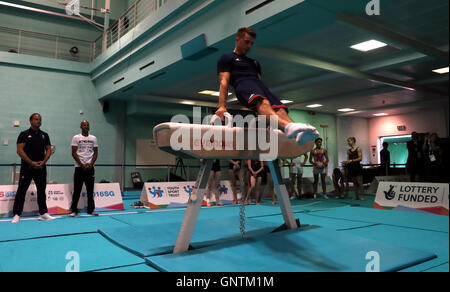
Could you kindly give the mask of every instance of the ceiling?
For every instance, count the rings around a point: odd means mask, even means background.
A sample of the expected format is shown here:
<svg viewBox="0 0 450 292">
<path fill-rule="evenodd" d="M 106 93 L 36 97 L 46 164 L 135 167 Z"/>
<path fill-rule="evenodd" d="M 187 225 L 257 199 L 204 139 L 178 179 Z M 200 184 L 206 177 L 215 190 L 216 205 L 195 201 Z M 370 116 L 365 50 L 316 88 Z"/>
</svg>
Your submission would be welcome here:
<svg viewBox="0 0 450 292">
<path fill-rule="evenodd" d="M 381 0 L 380 15 L 355 14 L 351 5 L 362 0 L 333 1 L 319 0 L 308 0 L 301 4 L 254 26 L 258 34 L 251 56 L 261 62 L 263 82 L 280 98 L 293 101 L 287 106 L 292 109 L 309 110 L 306 106 L 315 103 L 323 104 L 315 112 L 373 118 L 373 114 L 383 112 L 391 115 L 411 113 L 416 111 L 448 107 L 448 74 L 438 75 L 431 70 L 448 66 L 449 20 L 449 0 L 424 1 L 420 0 Z M 151 100 L 157 96 L 163 96 L 171 102 L 190 101 L 198 105 L 213 106 L 217 104 L 218 97 L 197 94 L 203 90 L 218 90 L 219 85 L 216 72 L 217 61 L 221 54 L 233 51 L 235 38 L 232 36 L 211 46 L 218 50 L 201 59 L 193 61 L 183 60 L 163 70 L 167 73 L 153 83 L 147 81 L 148 88 L 138 98 Z M 373 38 L 387 43 L 386 47 L 364 53 L 350 48 L 350 46 Z M 337 109 L 350 107 L 356 110 L 350 113 L 339 113 Z M 242 107 L 230 97 L 229 108 Z"/>
</svg>

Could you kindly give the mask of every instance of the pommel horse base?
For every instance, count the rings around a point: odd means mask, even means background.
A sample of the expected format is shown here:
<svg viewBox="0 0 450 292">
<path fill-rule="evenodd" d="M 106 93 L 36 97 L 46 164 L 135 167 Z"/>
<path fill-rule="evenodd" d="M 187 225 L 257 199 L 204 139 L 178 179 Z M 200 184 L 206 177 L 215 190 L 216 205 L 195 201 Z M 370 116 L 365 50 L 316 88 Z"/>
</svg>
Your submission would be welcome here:
<svg viewBox="0 0 450 292">
<path fill-rule="evenodd" d="M 194 159 L 203 159 L 199 173 L 196 181 L 194 190 L 190 197 L 185 215 L 180 230 L 173 252 L 174 253 L 180 253 L 188 250 L 205 193 L 207 184 L 212 166 L 215 159 L 224 160 L 242 160 L 241 166 L 244 166 L 243 159 L 254 159 L 261 160 L 261 154 L 266 154 L 270 152 L 270 149 L 262 150 L 258 148 L 255 150 L 238 150 L 237 141 L 241 142 L 244 137 L 245 148 L 249 144 L 248 137 L 253 137 L 248 133 L 253 130 L 257 136 L 264 134 L 268 137 L 268 131 L 275 139 L 278 149 L 276 158 L 292 158 L 297 157 L 311 150 L 314 145 L 314 141 L 308 143 L 302 146 L 298 146 L 294 141 L 287 139 L 284 133 L 279 130 L 233 128 L 229 126 L 214 126 L 172 123 L 164 123 L 155 127 L 153 131 L 155 143 L 160 149 L 173 154 L 179 157 Z M 229 150 L 225 149 L 221 150 L 213 150 L 207 151 L 203 149 L 195 150 L 186 150 L 182 148 L 178 150 L 173 150 L 171 143 L 171 139 L 172 135 L 178 135 L 181 128 L 191 134 L 190 137 L 195 137 L 194 132 L 196 131 L 201 132 L 201 137 L 213 128 L 218 133 L 222 133 L 222 137 L 233 137 L 233 147 Z M 286 229 L 295 229 L 299 227 L 294 216 L 286 187 L 283 183 L 278 163 L 278 159 L 270 161 L 267 161 L 274 184 L 274 188 L 282 213 Z M 191 139 L 188 149 L 195 149 L 194 145 L 196 142 Z M 241 167 L 241 184 L 243 187 L 244 167 Z M 206 141 L 199 141 L 203 145 Z"/>
</svg>

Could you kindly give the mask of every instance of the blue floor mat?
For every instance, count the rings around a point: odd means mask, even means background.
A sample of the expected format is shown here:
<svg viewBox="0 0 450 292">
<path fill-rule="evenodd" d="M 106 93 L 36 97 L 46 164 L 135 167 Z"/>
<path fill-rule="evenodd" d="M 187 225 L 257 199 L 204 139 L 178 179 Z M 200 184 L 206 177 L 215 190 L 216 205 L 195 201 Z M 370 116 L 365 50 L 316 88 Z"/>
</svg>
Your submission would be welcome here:
<svg viewBox="0 0 450 292">
<path fill-rule="evenodd" d="M 9 242 L 0 242 L 0 270 L 7 272 L 65 272 L 67 267 L 71 270 L 79 258 L 79 271 L 92 271 L 143 263 L 143 259 L 129 253 L 106 240 L 99 233 L 90 234 L 76 235 Z"/>
<path fill-rule="evenodd" d="M 186 212 L 186 208 L 180 209 L 160 209 L 154 210 L 144 209 L 145 211 L 138 214 L 113 215 L 112 218 L 123 223 L 133 226 L 145 226 L 151 224 L 158 224 L 182 222 Z M 240 212 L 240 206 L 227 206 L 225 207 L 209 207 L 211 208 L 203 207 L 199 213 L 199 220 L 205 219 L 211 219 L 223 217 L 234 217 L 239 218 Z M 250 205 L 245 207 L 245 214 L 247 218 L 258 218 L 264 216 L 282 214 L 279 206 Z"/>
<path fill-rule="evenodd" d="M 155 224 L 142 226 L 133 226 L 114 228 L 105 228 L 98 230 L 101 234 L 119 246 L 137 255 L 142 257 L 172 252 L 178 236 L 181 225 L 181 221 L 176 223 Z M 198 220 L 194 232 L 191 242 L 191 247 L 198 248 L 223 242 L 225 240 L 233 240 L 241 237 L 239 221 L 239 217 L 225 217 L 223 218 Z M 284 223 L 282 219 L 272 222 L 266 222 L 256 219 L 247 218 L 245 222 L 246 234 L 249 237 L 269 233 Z"/>
<path fill-rule="evenodd" d="M 324 227 L 335 230 L 343 230 L 371 226 L 374 224 L 369 223 L 354 221 L 345 220 L 341 219 L 327 218 L 315 216 L 310 216 L 312 215 L 308 213 L 300 214 L 297 213 L 295 214 L 300 220 L 301 225 L 310 225 Z M 275 215 L 277 216 L 272 216 L 258 217 L 257 219 L 261 221 L 268 222 L 282 222 L 283 219 L 282 215 Z"/>
<path fill-rule="evenodd" d="M 119 273 L 128 272 L 134 272 L 132 273 L 139 272 L 159 272 L 159 271 L 151 267 L 146 264 L 137 264 L 139 265 L 134 265 L 122 267 L 106 269 L 98 271 L 101 272 L 121 272 Z"/>
<path fill-rule="evenodd" d="M 366 238 L 375 240 L 400 247 L 425 250 L 424 247 L 429 251 L 437 255 L 437 258 L 422 264 L 407 269 L 404 271 L 423 271 L 448 262 L 449 256 L 449 238 L 448 233 L 424 230 L 394 226 L 384 225 L 383 224 L 364 228 L 342 231 L 343 234 L 360 236 Z"/>
<path fill-rule="evenodd" d="M 408 266 L 423 262 L 436 257 L 432 253 L 398 247 L 381 242 L 350 235 L 324 228 L 318 228 L 305 231 L 293 230 L 284 231 L 256 237 L 233 241 L 179 254 L 169 254 L 145 258 L 153 266 L 163 271 L 178 272 L 309 272 L 336 272 L 365 271 L 368 263 L 366 256 L 369 251 L 377 251 L 383 260 L 380 271 L 396 271 Z"/>
<path fill-rule="evenodd" d="M 86 217 L 82 217 L 72 218 L 67 215 L 56 216 L 60 218 L 51 221 L 23 220 L 19 223 L 13 224 L 9 222 L 0 222 L 0 242 L 43 237 L 65 235 L 82 233 L 97 232 L 98 228 L 107 227 L 122 227 L 127 225 L 111 218 L 110 216 Z"/>
<path fill-rule="evenodd" d="M 377 223 L 381 224 L 420 229 L 443 232 L 449 232 L 449 216 L 438 215 L 427 213 L 420 213 L 373 209 L 346 206 L 344 207 L 323 211 L 318 211 L 310 214 L 314 216 L 364 222 L 369 223 Z"/>
</svg>

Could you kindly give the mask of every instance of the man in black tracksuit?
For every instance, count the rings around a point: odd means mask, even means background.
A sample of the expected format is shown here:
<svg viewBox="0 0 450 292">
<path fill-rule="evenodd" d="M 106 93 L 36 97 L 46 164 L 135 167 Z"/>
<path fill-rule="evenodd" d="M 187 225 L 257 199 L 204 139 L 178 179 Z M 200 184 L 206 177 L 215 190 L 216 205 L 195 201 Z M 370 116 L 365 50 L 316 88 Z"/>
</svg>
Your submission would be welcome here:
<svg viewBox="0 0 450 292">
<path fill-rule="evenodd" d="M 21 132 L 17 140 L 17 153 L 21 158 L 21 166 L 19 184 L 14 203 L 13 212 L 14 215 L 12 223 L 18 223 L 22 214 L 24 206 L 26 193 L 30 184 L 32 179 L 34 180 L 37 190 L 38 203 L 40 215 L 38 219 L 42 221 L 56 219 L 49 215 L 46 202 L 46 178 L 47 174 L 45 165 L 51 155 L 51 144 L 48 134 L 40 130 L 42 119 L 40 114 L 35 113 L 30 116 L 30 127 L 28 130 Z"/>
</svg>

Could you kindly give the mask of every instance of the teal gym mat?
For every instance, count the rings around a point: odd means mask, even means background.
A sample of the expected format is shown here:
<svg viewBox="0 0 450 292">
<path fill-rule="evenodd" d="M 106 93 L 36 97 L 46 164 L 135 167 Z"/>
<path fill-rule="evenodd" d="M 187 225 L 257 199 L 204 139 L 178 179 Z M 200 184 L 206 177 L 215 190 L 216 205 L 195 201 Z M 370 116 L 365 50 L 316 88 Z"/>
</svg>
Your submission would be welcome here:
<svg viewBox="0 0 450 292">
<path fill-rule="evenodd" d="M 143 226 L 133 226 L 114 228 L 107 228 L 99 229 L 99 233 L 112 242 L 125 249 L 137 255 L 142 257 L 172 252 L 178 236 L 181 225 L 181 221 L 176 223 L 155 224 Z M 211 219 L 198 220 L 191 241 L 191 247 L 198 248 L 230 240 L 241 238 L 239 217 L 234 216 Z M 246 232 L 247 237 L 270 233 L 284 223 L 282 219 L 272 222 L 267 222 L 255 219 L 247 218 L 245 222 Z"/>
<path fill-rule="evenodd" d="M 159 272 L 159 271 L 151 267 L 146 264 L 137 264 L 139 265 L 134 265 L 122 267 L 106 269 L 98 271 L 99 272 L 121 272 L 119 273 L 128 272 L 134 272 L 132 273 L 139 272 Z"/>
<path fill-rule="evenodd" d="M 177 223 L 181 224 L 186 212 L 186 208 L 182 209 L 157 209 L 153 210 L 145 209 L 147 211 L 136 214 L 113 215 L 112 218 L 120 222 L 133 226 L 144 226 L 152 224 Z M 211 219 L 223 217 L 240 217 L 240 206 L 236 205 L 237 206 L 213 207 L 202 207 L 199 213 L 199 220 L 207 219 Z M 282 213 L 278 205 L 273 206 L 257 205 L 249 205 L 245 207 L 245 214 L 247 218 L 254 218 L 272 215 L 278 215 Z"/>
<path fill-rule="evenodd" d="M 246 239 L 233 241 L 179 254 L 169 254 L 149 257 L 145 258 L 151 265 L 163 271 L 178 272 L 309 272 L 356 272 L 365 271 L 369 261 L 365 258 L 370 251 L 377 251 L 383 260 L 380 271 L 384 272 L 401 270 L 406 267 L 426 261 L 436 257 L 433 253 L 398 247 L 384 243 L 324 228 L 318 228 L 305 231 L 293 230 L 278 232 Z"/>
<path fill-rule="evenodd" d="M 344 234 L 355 235 L 370 239 L 375 240 L 400 247 L 423 250 L 425 246 L 427 250 L 437 255 L 437 258 L 417 266 L 406 269 L 405 271 L 424 271 L 443 264 L 448 263 L 449 255 L 449 237 L 448 233 L 401 227 L 385 225 L 382 224 L 365 228 L 341 231 Z"/>
<path fill-rule="evenodd" d="M 301 225 L 306 225 L 324 227 L 335 230 L 344 230 L 348 229 L 361 228 L 374 225 L 371 223 L 366 223 L 362 222 L 345 220 L 341 219 L 326 218 L 315 216 L 311 216 L 311 214 L 306 213 L 302 214 L 298 214 L 294 214 L 299 218 Z M 275 215 L 277 216 L 272 216 L 258 217 L 257 219 L 264 222 L 283 222 L 283 219 L 282 215 Z"/>
<path fill-rule="evenodd" d="M 67 215 L 57 215 L 57 219 L 49 221 L 27 220 L 21 220 L 20 223 L 13 224 L 9 222 L 0 222 L 0 242 L 44 237 L 67 235 L 83 233 L 97 232 L 98 228 L 107 227 L 119 227 L 128 225 L 118 221 L 109 216 L 103 216 L 93 217 L 91 216 L 72 218 Z"/>
<path fill-rule="evenodd" d="M 427 213 L 421 213 L 407 212 L 388 210 L 373 209 L 345 206 L 346 207 L 337 208 L 330 210 L 320 211 L 309 213 L 313 216 L 317 216 L 329 218 L 342 219 L 370 223 L 376 223 L 395 226 L 414 228 L 443 232 L 449 232 L 449 216 L 438 215 Z"/>
<path fill-rule="evenodd" d="M 0 242 L 0 270 L 7 272 L 64 272 L 68 270 L 72 271 L 78 261 L 79 265 L 79 271 L 92 271 L 137 264 L 145 262 L 142 259 L 114 245 L 97 233 L 91 234 L 76 235 L 9 242 Z"/>
</svg>

